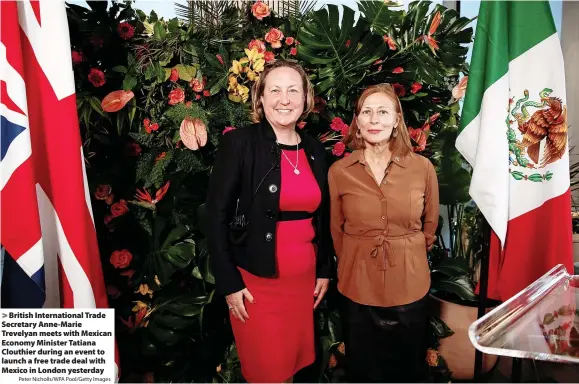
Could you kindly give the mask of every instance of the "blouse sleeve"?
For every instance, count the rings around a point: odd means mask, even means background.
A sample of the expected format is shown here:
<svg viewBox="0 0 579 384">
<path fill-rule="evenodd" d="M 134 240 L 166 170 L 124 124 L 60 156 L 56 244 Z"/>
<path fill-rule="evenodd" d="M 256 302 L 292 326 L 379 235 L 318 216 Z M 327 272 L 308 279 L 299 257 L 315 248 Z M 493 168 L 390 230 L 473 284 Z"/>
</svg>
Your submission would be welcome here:
<svg viewBox="0 0 579 384">
<path fill-rule="evenodd" d="M 437 176 L 434 167 L 431 162 L 427 159 L 427 172 L 425 194 L 425 199 L 423 215 L 423 230 L 426 240 L 426 246 L 429 247 L 433 244 L 436 239 L 436 231 L 438 226 L 439 214 L 439 192 Z"/>
<path fill-rule="evenodd" d="M 342 203 L 335 178 L 335 168 L 331 168 L 328 175 L 328 180 L 330 195 L 330 229 L 334 245 L 336 256 L 339 258 L 341 254 L 344 232 L 343 231 L 343 225 L 345 221 L 342 209 Z"/>
</svg>

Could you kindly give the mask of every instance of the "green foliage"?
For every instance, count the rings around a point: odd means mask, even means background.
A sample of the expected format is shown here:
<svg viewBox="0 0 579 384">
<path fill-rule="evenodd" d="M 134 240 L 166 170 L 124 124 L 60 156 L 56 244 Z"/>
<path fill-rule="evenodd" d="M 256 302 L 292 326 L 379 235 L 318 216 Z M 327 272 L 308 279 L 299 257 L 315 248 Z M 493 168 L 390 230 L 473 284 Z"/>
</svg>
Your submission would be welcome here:
<svg viewBox="0 0 579 384">
<path fill-rule="evenodd" d="M 133 9 L 130 2 L 113 2 L 108 9 L 104 3 L 88 1 L 89 9 L 70 4 L 68 14 L 72 50 L 83 58 L 74 62 L 77 103 L 91 192 L 106 184 L 112 188 L 111 196 L 93 196 L 94 216 L 110 302 L 118 314 L 117 337 L 122 363 L 123 381 L 136 382 L 150 380 L 170 382 L 233 382 L 242 380 L 237 353 L 230 329 L 228 313 L 222 297 L 216 297 L 208 250 L 197 208 L 205 201 L 208 178 L 219 141 L 226 127 L 240 128 L 250 125 L 251 94 L 245 103 L 230 101 L 231 84 L 238 81 L 249 91 L 254 81 L 246 71 L 236 75 L 232 69 L 234 60 L 240 62 L 248 55 L 245 51 L 251 40 L 261 40 L 269 56 L 300 61 L 316 87 L 316 110 L 307 118 L 305 129 L 322 141 L 330 152 L 342 133 L 328 130 L 333 117 L 351 122 L 354 101 L 361 90 L 369 85 L 384 82 L 393 84 L 400 98 L 415 151 L 429 158 L 437 169 L 442 203 L 450 206 L 461 218 L 451 227 L 452 239 L 448 247 L 440 241 L 430 255 L 435 288 L 456 298 L 472 300 L 472 269 L 463 269 L 447 255 L 461 254 L 464 259 L 477 252 L 478 244 L 462 242 L 458 227 L 470 219 L 463 206 L 468 200 L 469 173 L 454 146 L 457 131 L 458 103 L 451 94 L 460 73 L 467 73 L 465 45 L 473 38 L 468 19 L 459 17 L 456 12 L 426 1 L 410 3 L 408 13 L 392 2 L 366 1 L 358 3 L 359 15 L 346 6 L 341 8 L 332 4 L 313 11 L 313 2 L 279 1 L 279 12 L 259 20 L 251 14 L 251 3 L 238 6 L 230 1 L 191 1 L 177 9 L 180 19 L 164 20 L 153 11 L 149 14 Z M 343 373 L 343 348 L 336 290 L 333 286 L 315 315 L 323 353 L 300 381 L 341 381 Z M 207 143 L 198 141 L 199 149 L 190 150 L 181 142 L 180 127 L 185 117 L 200 118 L 206 126 Z M 99 103 L 110 92 L 130 88 L 136 96 L 118 112 L 105 112 Z M 129 267 L 115 268 L 109 260 L 112 251 L 127 250 L 132 256 Z M 274 27 L 284 33 L 280 49 L 265 41 L 265 35 Z M 451 331 L 433 320 L 432 345 Z M 92 84 L 87 76 L 93 68 L 104 72 L 105 84 Z M 248 68 L 259 77 L 261 54 Z M 445 380 L 443 364 L 432 371 L 436 380 Z M 129 23 L 133 35 L 120 33 L 119 23 Z M 129 209 L 119 214 L 118 206 Z"/>
</svg>

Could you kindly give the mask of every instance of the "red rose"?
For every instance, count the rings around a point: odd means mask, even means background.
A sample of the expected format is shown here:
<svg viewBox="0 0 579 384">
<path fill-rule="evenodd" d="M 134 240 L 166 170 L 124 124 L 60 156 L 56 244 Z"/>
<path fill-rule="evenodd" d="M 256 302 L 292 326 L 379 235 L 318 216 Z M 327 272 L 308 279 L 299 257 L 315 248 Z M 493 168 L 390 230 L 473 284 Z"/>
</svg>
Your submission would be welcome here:
<svg viewBox="0 0 579 384">
<path fill-rule="evenodd" d="M 127 213 L 129 209 L 127 204 L 125 200 L 121 199 L 120 201 L 116 203 L 111 206 L 111 213 L 113 217 L 118 217 L 123 215 Z"/>
<path fill-rule="evenodd" d="M 169 93 L 169 102 L 167 102 L 171 105 L 175 105 L 184 101 L 185 97 L 184 91 L 180 88 L 176 88 Z"/>
<path fill-rule="evenodd" d="M 80 64 L 83 60 L 83 54 L 73 50 L 71 53 L 72 59 L 73 64 L 76 65 Z"/>
<path fill-rule="evenodd" d="M 286 44 L 289 46 L 293 45 L 295 41 L 293 37 L 287 37 L 285 40 Z"/>
<path fill-rule="evenodd" d="M 210 90 L 204 90 L 203 92 L 203 96 L 206 97 L 212 96 L 211 95 Z"/>
<path fill-rule="evenodd" d="M 399 84 L 399 83 L 392 84 L 392 88 L 393 87 L 395 92 L 399 97 L 403 97 L 406 95 L 406 91 L 403 85 Z"/>
<path fill-rule="evenodd" d="M 345 150 L 345 144 L 342 142 L 337 142 L 334 146 L 332 150 L 332 153 L 337 156 L 342 156 Z"/>
<path fill-rule="evenodd" d="M 177 70 L 173 68 L 171 71 L 171 73 L 169 79 L 172 82 L 174 82 L 178 81 L 179 77 L 179 75 Z"/>
<path fill-rule="evenodd" d="M 100 87 L 105 84 L 106 81 L 104 73 L 100 70 L 95 68 L 91 68 L 88 76 L 88 80 L 92 83 L 92 85 L 96 87 Z"/>
<path fill-rule="evenodd" d="M 342 128 L 345 124 L 343 120 L 339 117 L 334 117 L 336 118 L 333 118 L 331 123 L 330 128 L 335 131 L 341 131 Z"/>
<path fill-rule="evenodd" d="M 221 64 L 223 65 L 224 63 L 223 59 L 221 55 L 217 54 L 216 57 Z"/>
<path fill-rule="evenodd" d="M 351 44 L 351 40 L 347 40 L 345 44 L 345 47 L 348 48 Z"/>
<path fill-rule="evenodd" d="M 135 28 L 130 23 L 126 22 L 123 22 L 118 25 L 117 30 L 117 31 L 122 39 L 127 40 L 131 39 L 134 35 L 134 32 Z"/>
<path fill-rule="evenodd" d="M 404 72 L 404 69 L 401 67 L 397 67 L 392 70 L 393 75 L 394 74 L 399 74 Z"/>
<path fill-rule="evenodd" d="M 124 268 L 128 267 L 133 257 L 130 251 L 126 249 L 122 249 L 124 250 L 117 250 L 113 252 L 112 253 L 110 257 L 110 263 L 116 268 Z"/>
<path fill-rule="evenodd" d="M 266 51 L 266 47 L 264 42 L 260 40 L 256 39 L 253 40 L 252 39 L 248 45 L 248 49 L 251 50 L 254 48 L 259 52 L 257 53 L 263 53 Z"/>
<path fill-rule="evenodd" d="M 296 56 L 297 54 L 297 49 L 298 48 L 295 47 L 291 48 L 289 54 L 293 56 Z"/>
<path fill-rule="evenodd" d="M 264 60 L 268 63 L 275 60 L 275 56 L 273 52 L 269 51 L 266 51 L 264 54 Z"/>
<path fill-rule="evenodd" d="M 351 128 L 346 124 L 344 124 L 341 129 L 341 135 L 344 137 L 348 136 L 349 132 L 349 128 Z"/>
<path fill-rule="evenodd" d="M 416 94 L 422 88 L 422 84 L 418 82 L 414 82 L 411 86 L 411 92 L 412 94 Z"/>
</svg>

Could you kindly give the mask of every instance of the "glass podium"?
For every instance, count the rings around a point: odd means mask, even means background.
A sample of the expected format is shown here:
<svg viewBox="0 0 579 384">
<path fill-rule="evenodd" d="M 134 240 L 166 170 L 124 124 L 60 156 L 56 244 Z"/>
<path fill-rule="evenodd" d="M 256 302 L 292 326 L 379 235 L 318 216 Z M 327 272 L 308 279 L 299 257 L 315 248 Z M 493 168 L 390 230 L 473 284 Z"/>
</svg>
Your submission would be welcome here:
<svg viewBox="0 0 579 384">
<path fill-rule="evenodd" d="M 473 323 L 469 328 L 469 337 L 474 347 L 486 354 L 565 363 L 579 363 L 579 275 L 569 275 L 563 265 L 558 265 L 515 296 L 494 309 Z"/>
</svg>

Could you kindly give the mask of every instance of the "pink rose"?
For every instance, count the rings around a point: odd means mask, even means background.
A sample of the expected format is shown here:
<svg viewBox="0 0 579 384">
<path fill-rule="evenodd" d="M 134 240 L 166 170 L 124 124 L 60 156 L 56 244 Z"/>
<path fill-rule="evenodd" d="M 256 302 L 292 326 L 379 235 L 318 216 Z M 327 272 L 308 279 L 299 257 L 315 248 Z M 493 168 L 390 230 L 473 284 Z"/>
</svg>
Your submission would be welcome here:
<svg viewBox="0 0 579 384">
<path fill-rule="evenodd" d="M 266 33 L 265 38 L 266 42 L 270 43 L 273 48 L 281 48 L 281 41 L 284 37 L 283 33 L 278 29 L 276 28 L 271 28 L 269 32 Z"/>
</svg>

